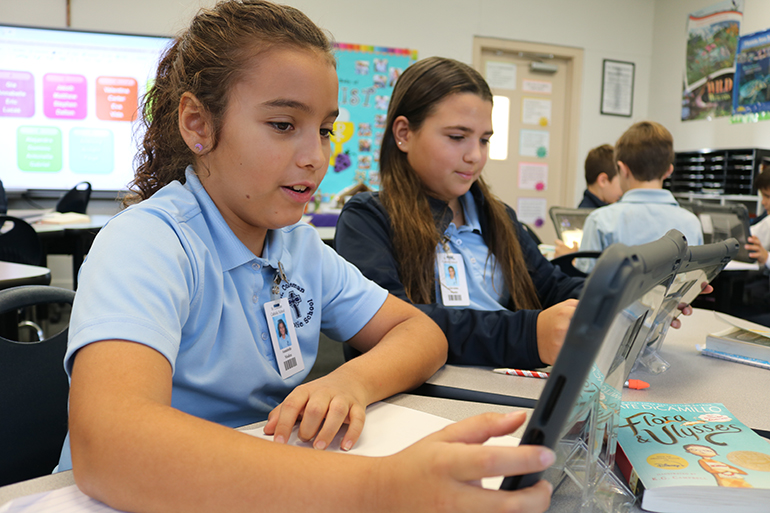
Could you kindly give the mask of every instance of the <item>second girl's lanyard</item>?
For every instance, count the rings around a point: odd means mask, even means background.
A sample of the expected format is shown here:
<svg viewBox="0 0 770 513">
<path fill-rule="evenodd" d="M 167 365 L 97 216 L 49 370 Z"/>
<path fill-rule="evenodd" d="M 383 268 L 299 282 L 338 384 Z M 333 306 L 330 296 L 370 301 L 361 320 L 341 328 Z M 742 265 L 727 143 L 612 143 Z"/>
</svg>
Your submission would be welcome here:
<svg viewBox="0 0 770 513">
<path fill-rule="evenodd" d="M 290 306 L 287 298 L 280 298 L 280 285 L 282 281 L 288 283 L 283 267 L 279 260 L 271 291 L 271 300 L 263 305 L 266 316 L 272 344 L 282 379 L 286 379 L 305 369 L 295 329 Z"/>
<path fill-rule="evenodd" d="M 438 275 L 441 292 L 442 302 L 444 306 L 470 306 L 470 301 L 463 259 L 461 255 L 455 255 L 451 250 L 448 243 L 450 238 L 443 234 L 441 241 L 441 247 L 443 251 L 437 248 L 436 255 L 437 275 Z"/>
</svg>

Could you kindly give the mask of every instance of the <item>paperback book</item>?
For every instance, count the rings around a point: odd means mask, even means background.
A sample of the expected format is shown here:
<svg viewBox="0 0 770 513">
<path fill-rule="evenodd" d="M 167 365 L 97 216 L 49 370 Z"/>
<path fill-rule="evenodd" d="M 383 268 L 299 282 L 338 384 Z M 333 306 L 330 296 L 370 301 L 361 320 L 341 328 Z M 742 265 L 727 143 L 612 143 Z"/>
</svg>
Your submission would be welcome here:
<svg viewBox="0 0 770 513">
<path fill-rule="evenodd" d="M 633 493 L 642 496 L 642 509 L 659 513 L 749 513 L 770 511 L 770 441 L 760 436 L 734 417 L 724 405 L 716 403 L 674 404 L 623 401 L 621 408 L 621 418 L 618 430 L 618 443 L 617 464 Z"/>
<path fill-rule="evenodd" d="M 712 350 L 765 361 L 770 361 L 770 331 L 766 335 L 753 330 L 748 330 L 737 326 L 733 326 L 721 331 L 707 335 L 706 342 L 706 348 Z"/>
</svg>

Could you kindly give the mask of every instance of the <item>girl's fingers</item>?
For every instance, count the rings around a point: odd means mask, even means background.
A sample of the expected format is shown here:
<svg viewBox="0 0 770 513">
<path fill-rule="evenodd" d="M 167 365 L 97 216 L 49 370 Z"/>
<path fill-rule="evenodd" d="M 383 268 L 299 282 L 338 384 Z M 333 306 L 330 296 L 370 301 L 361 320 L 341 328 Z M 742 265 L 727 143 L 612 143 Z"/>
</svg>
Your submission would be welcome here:
<svg viewBox="0 0 770 513">
<path fill-rule="evenodd" d="M 458 481 L 467 482 L 489 477 L 532 474 L 546 470 L 555 460 L 554 452 L 544 446 L 522 445 L 515 447 L 508 447 L 488 445 L 486 446 L 455 444 L 448 449 L 443 456 L 447 459 L 443 463 L 449 471 L 450 477 Z"/>
<path fill-rule="evenodd" d="M 521 426 L 526 418 L 526 412 L 520 411 L 507 414 L 489 413 L 478 415 L 450 425 L 428 437 L 447 442 L 458 442 L 474 444 L 480 444 L 492 437 L 507 435 L 513 432 Z"/>
</svg>

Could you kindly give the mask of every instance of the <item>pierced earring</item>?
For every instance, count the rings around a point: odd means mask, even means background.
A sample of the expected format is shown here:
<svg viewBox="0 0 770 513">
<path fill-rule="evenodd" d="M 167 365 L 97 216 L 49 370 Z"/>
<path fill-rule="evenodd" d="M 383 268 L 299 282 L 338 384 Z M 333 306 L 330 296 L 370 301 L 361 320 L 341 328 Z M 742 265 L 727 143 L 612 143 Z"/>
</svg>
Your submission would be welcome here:
<svg viewBox="0 0 770 513">
<path fill-rule="evenodd" d="M 397 145 L 398 143 L 399 147 L 402 143 L 402 141 L 398 141 Z"/>
<path fill-rule="evenodd" d="M 194 147 L 197 152 L 201 152 L 203 148 L 203 145 L 200 143 L 196 143 L 194 146 Z"/>
</svg>

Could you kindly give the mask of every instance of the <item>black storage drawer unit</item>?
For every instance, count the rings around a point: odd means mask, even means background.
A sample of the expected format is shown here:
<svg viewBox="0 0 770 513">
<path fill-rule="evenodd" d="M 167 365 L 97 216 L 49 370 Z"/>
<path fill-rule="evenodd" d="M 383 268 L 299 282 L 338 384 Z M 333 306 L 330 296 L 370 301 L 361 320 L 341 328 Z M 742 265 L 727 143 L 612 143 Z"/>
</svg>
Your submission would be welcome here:
<svg viewBox="0 0 770 513">
<path fill-rule="evenodd" d="M 737 195 L 752 196 L 757 194 L 755 178 L 766 166 L 770 165 L 770 150 L 766 149 L 751 148 L 747 149 L 733 149 L 717 150 L 707 149 L 684 152 L 676 152 L 673 172 L 670 178 L 664 181 L 664 187 L 675 193 L 689 193 L 719 196 L 726 195 Z"/>
</svg>

